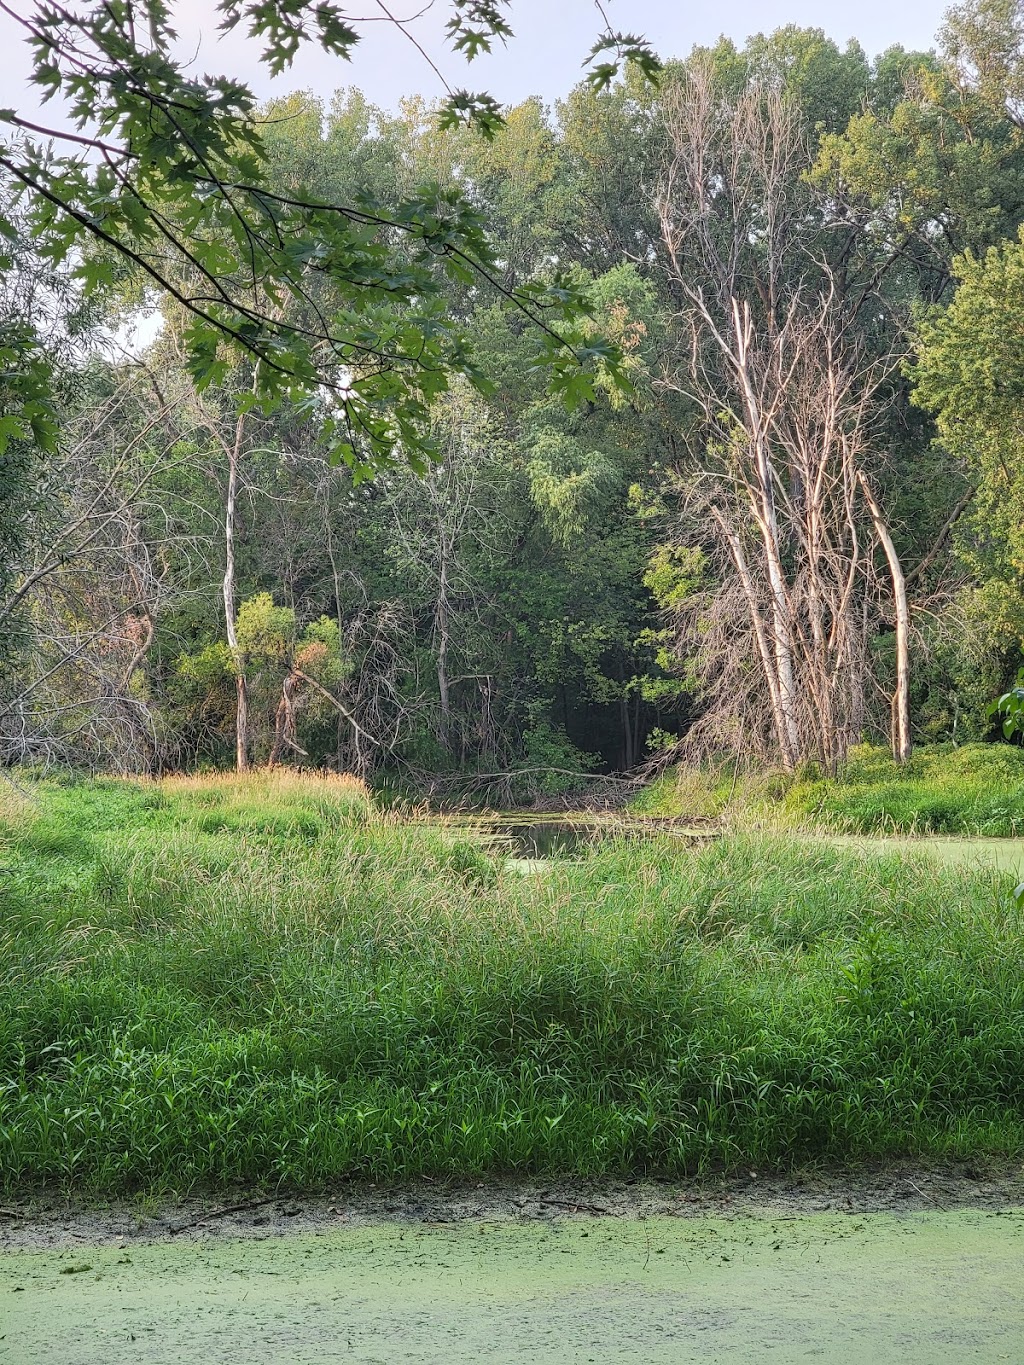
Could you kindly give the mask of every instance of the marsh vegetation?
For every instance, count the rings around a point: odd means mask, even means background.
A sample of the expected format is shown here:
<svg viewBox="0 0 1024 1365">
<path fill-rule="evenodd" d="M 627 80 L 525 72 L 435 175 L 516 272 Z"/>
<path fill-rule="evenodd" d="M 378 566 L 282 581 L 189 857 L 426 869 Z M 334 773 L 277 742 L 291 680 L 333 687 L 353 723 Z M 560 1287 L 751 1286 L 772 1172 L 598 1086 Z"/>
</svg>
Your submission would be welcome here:
<svg viewBox="0 0 1024 1365">
<path fill-rule="evenodd" d="M 97 1194 L 261 1181 L 311 1187 L 330 1179 L 544 1173 L 681 1175 L 752 1163 L 1016 1151 L 1024 1137 L 1024 915 L 1012 897 L 1013 877 L 981 866 L 944 866 L 927 857 L 807 844 L 791 836 L 735 833 L 691 850 L 660 836 L 606 840 L 535 878 L 513 873 L 461 829 L 417 824 L 378 811 L 357 781 L 279 774 L 146 781 L 40 782 L 4 803 L 0 974 L 0 1169 L 8 1187 L 51 1183 Z"/>
<path fill-rule="evenodd" d="M 934 50 L 867 52 L 794 25 L 660 63 L 643 39 L 601 28 L 578 86 L 504 110 L 487 93 L 379 106 L 358 90 L 278 93 L 262 106 L 243 83 L 197 76 L 172 30 L 189 7 L 137 0 L 87 8 L 5 5 L 48 108 L 0 112 L 0 1183 L 107 1195 L 260 1183 L 300 1189 L 338 1178 L 677 1175 L 800 1162 L 1020 1152 L 1024 1135 L 1024 914 L 1010 840 L 1024 836 L 1024 504 L 1019 417 L 1024 386 L 1024 10 L 1016 0 L 967 0 L 949 12 Z M 342 5 L 220 0 L 218 13 L 278 73 L 306 42 L 349 57 L 363 31 L 414 32 L 387 11 L 342 22 Z M 422 8 L 466 56 L 510 37 L 518 6 L 454 0 Z"/>
</svg>

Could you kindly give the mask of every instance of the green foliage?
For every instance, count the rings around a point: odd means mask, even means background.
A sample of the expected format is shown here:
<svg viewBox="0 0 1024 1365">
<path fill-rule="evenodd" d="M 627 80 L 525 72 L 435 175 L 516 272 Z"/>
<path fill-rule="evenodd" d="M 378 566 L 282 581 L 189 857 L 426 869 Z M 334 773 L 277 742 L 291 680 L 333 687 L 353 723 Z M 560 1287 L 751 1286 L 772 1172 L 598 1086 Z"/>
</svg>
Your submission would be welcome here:
<svg viewBox="0 0 1024 1365">
<path fill-rule="evenodd" d="M 1024 237 L 990 249 L 982 256 L 965 255 L 955 262 L 959 286 L 948 308 L 931 312 L 920 319 L 919 354 L 911 370 L 918 402 L 936 413 L 940 434 L 953 450 L 993 477 L 1000 466 L 1015 463 L 1019 442 L 1018 419 L 1024 380 L 1024 349 L 1017 321 L 1024 307 Z"/>
<path fill-rule="evenodd" d="M 676 843 L 611 841 L 534 879 L 502 870 L 460 837 L 375 816 L 353 788 L 298 778 L 35 789 L 50 821 L 69 830 L 81 810 L 90 832 L 55 849 L 33 833 L 34 815 L 9 808 L 4 821 L 4 950 L 0 963 L 0 1169 L 5 1189 L 54 1186 L 103 1194 L 261 1183 L 311 1187 L 353 1176 L 379 1181 L 495 1175 L 660 1176 L 811 1161 L 1019 1151 L 1024 1100 L 1024 925 L 1007 877 L 938 868 L 926 859 L 799 846 L 775 839 L 735 838 L 681 856 Z"/>
<path fill-rule="evenodd" d="M 527 468 L 532 498 L 553 540 L 564 548 L 570 548 L 607 507 L 618 482 L 617 471 L 613 463 L 600 451 L 586 451 L 577 439 L 550 428 L 540 428 L 531 442 L 531 458 Z"/>
<path fill-rule="evenodd" d="M 667 610 L 680 605 L 701 587 L 707 567 L 707 556 L 700 548 L 674 545 L 658 545 L 651 556 L 643 580 L 661 608 Z"/>
<path fill-rule="evenodd" d="M 26 299 L 18 297 L 24 290 L 28 264 L 10 259 L 3 250 L 2 236 L 16 231 L 3 217 L 4 204 L 0 202 L 0 341 L 0 622 L 0 673 L 14 665 L 20 640 L 20 618 L 2 612 L 8 592 L 14 587 L 21 561 L 32 542 L 32 516 L 44 494 L 46 457 L 54 455 L 58 437 L 58 415 L 52 383 L 52 354 L 43 341 L 35 321 L 27 315 Z"/>
<path fill-rule="evenodd" d="M 523 779 L 519 790 L 524 797 L 539 791 L 547 795 L 561 795 L 580 790 L 585 784 L 586 774 L 597 768 L 599 761 L 596 756 L 579 749 L 562 731 L 542 719 L 532 725 L 525 733 L 523 739 Z"/>
<path fill-rule="evenodd" d="M 320 198 L 315 183 L 272 180 L 251 91 L 235 79 L 196 77 L 175 49 L 172 5 L 149 0 L 137 9 L 114 4 L 76 13 L 40 5 L 17 20 L 31 53 L 34 82 L 44 98 L 65 100 L 78 133 L 41 129 L 6 108 L 0 114 L 11 134 L 0 145 L 0 166 L 26 196 L 31 230 L 47 260 L 70 266 L 87 296 L 113 288 L 123 264 L 186 313 L 189 370 L 200 389 L 222 382 L 241 355 L 255 364 L 250 402 L 268 412 L 283 402 L 304 402 L 335 457 L 364 472 L 402 456 L 420 468 L 426 410 L 456 372 L 484 382 L 445 296 L 447 285 L 494 285 L 495 258 L 478 213 L 457 190 L 427 183 L 386 204 L 362 189 L 344 201 Z M 554 391 L 571 406 L 593 396 L 593 367 L 617 374 L 615 348 L 578 330 L 587 302 L 572 285 L 555 275 L 500 293 L 539 328 L 540 356 Z M 306 42 L 349 59 L 358 42 L 363 19 L 349 22 L 334 3 L 305 6 L 273 0 L 220 0 L 222 24 L 264 44 L 260 59 L 274 75 L 286 69 Z M 448 32 L 468 60 L 511 34 L 502 6 L 452 0 Z M 654 79 L 659 65 L 642 38 L 605 32 L 593 50 L 592 83 L 602 88 L 625 63 Z M 465 123 L 492 139 L 505 122 L 493 96 L 455 91 L 437 115 L 441 130 Z M 18 421 L 45 424 L 45 408 L 23 395 Z"/>
<path fill-rule="evenodd" d="M 886 750 L 867 747 L 854 751 L 840 779 L 797 782 L 788 792 L 782 807 L 791 817 L 854 833 L 940 834 L 982 836 L 1018 836 L 1024 833 L 1024 752 L 1011 746 L 970 744 L 955 749 L 944 745 L 918 751 L 903 769 L 893 763 Z"/>
<path fill-rule="evenodd" d="M 656 184 L 665 143 L 664 127 L 658 116 L 659 93 L 646 82 L 627 72 L 623 81 L 600 93 L 582 82 L 559 105 L 559 174 L 546 198 L 547 215 L 557 233 L 558 258 L 575 261 L 596 274 L 621 269 L 623 260 L 653 250 L 660 234 L 652 198 L 635 192 L 636 184 Z M 671 71 L 663 78 L 664 89 L 671 89 Z"/>
<path fill-rule="evenodd" d="M 1024 236 L 990 249 L 982 256 L 966 255 L 956 260 L 958 287 L 949 305 L 920 316 L 917 359 L 909 371 L 915 384 L 914 401 L 935 414 L 941 442 L 965 464 L 976 487 L 971 517 L 974 534 L 963 553 L 979 584 L 971 601 L 975 618 L 980 614 L 995 645 L 1019 651 L 1024 641 L 1024 463 L 1021 459 L 1020 407 L 1024 394 L 1024 358 L 1019 321 L 1024 314 Z"/>
<path fill-rule="evenodd" d="M 271 593 L 260 593 L 244 601 L 238 609 L 236 628 L 240 650 L 251 662 L 285 665 L 294 652 L 296 633 L 296 616 L 293 608 L 275 606 Z"/>
<path fill-rule="evenodd" d="M 990 715 L 1000 717 L 1004 735 L 1008 740 L 1024 732 L 1024 672 L 1018 675 L 1016 685 L 993 702 L 990 707 Z"/>
<path fill-rule="evenodd" d="M 850 40 L 844 52 L 819 28 L 804 28 L 791 24 L 775 30 L 770 35 L 758 34 L 750 39 L 743 53 L 743 58 L 750 72 L 768 81 L 779 80 L 798 108 L 809 131 L 813 134 L 840 132 L 845 129 L 850 119 L 860 112 L 869 95 L 872 74 L 864 50 L 856 40 Z"/>
<path fill-rule="evenodd" d="M 673 749 L 679 742 L 680 736 L 656 726 L 649 731 L 645 741 L 645 746 L 652 754 Z"/>
<path fill-rule="evenodd" d="M 0 322 L 0 458 L 5 458 L 12 441 L 33 443 L 45 451 L 52 451 L 55 445 L 57 428 L 51 393 L 49 362 L 30 323 L 6 318 Z"/>
<path fill-rule="evenodd" d="M 296 652 L 296 661 L 303 670 L 329 689 L 339 684 L 352 670 L 351 660 L 346 658 L 338 620 L 324 616 L 318 620 L 311 622 L 304 628 Z"/>
<path fill-rule="evenodd" d="M 184 685 L 193 684 L 201 688 L 208 689 L 234 676 L 234 666 L 230 651 L 226 644 L 220 642 L 206 646 L 193 654 L 185 653 L 180 654 L 175 661 L 177 676 Z"/>
<path fill-rule="evenodd" d="M 1017 0 L 971 0 L 951 7 L 947 12 L 940 36 L 943 48 L 963 85 L 972 90 L 992 109 L 1001 113 L 1007 109 L 1017 115 L 1024 106 L 1024 18 Z"/>
<path fill-rule="evenodd" d="M 624 61 L 629 63 L 647 79 L 653 81 L 661 72 L 661 63 L 649 45 L 637 35 L 609 31 L 597 40 L 589 54 L 589 59 L 592 64 L 587 77 L 589 84 L 598 92 L 606 90 L 618 74 Z M 608 53 L 612 59 L 601 61 L 594 60 Z"/>
</svg>

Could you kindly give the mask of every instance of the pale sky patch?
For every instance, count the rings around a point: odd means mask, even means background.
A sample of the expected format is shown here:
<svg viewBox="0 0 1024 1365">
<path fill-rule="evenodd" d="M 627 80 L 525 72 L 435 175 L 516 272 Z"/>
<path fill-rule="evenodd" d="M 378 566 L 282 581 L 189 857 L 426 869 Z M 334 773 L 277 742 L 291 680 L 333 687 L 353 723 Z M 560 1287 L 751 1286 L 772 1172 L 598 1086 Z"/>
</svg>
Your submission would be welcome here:
<svg viewBox="0 0 1024 1365">
<path fill-rule="evenodd" d="M 684 57 L 694 45 L 712 43 L 723 33 L 741 44 L 750 35 L 792 23 L 804 27 L 820 27 L 841 46 L 855 37 L 871 57 L 896 44 L 915 49 L 931 48 L 946 7 L 944 0 L 863 0 L 855 6 L 811 0 L 718 0 L 712 5 L 691 0 L 606 0 L 613 26 L 645 35 L 662 58 Z M 402 97 L 415 94 L 441 99 L 445 88 L 415 47 L 386 22 L 370 24 L 350 63 L 307 47 L 285 74 L 273 80 L 258 61 L 258 45 L 238 34 L 219 35 L 217 8 L 206 0 L 183 0 L 173 6 L 183 53 L 196 54 L 195 69 L 245 80 L 261 99 L 305 88 L 326 99 L 341 86 L 357 86 L 373 103 L 395 110 Z M 567 93 L 583 74 L 581 65 L 599 27 L 599 17 L 590 0 L 516 0 L 511 13 L 516 37 L 505 47 L 468 65 L 445 44 L 444 23 L 450 9 L 438 0 L 411 27 L 452 88 L 489 91 L 501 102 L 510 105 L 536 93 L 549 102 Z M 0 101 L 36 118 L 40 112 L 34 91 L 27 85 L 28 53 L 15 21 L 0 14 Z M 426 0 L 389 0 L 388 9 L 403 19 L 423 9 Z M 348 12 L 361 18 L 377 14 L 376 0 L 354 0 Z M 28 14 L 30 0 L 12 0 Z"/>
</svg>

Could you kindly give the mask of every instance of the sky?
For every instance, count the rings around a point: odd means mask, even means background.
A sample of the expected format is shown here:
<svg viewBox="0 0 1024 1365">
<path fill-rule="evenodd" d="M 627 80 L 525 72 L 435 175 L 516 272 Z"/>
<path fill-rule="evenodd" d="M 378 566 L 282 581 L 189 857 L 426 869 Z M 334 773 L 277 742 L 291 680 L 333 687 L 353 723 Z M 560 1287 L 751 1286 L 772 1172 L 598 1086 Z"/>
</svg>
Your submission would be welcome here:
<svg viewBox="0 0 1024 1365">
<path fill-rule="evenodd" d="M 854 36 L 872 57 L 895 44 L 918 49 L 932 47 L 948 0 L 861 0 L 855 5 L 825 0 L 690 0 L 604 0 L 614 27 L 645 35 L 662 58 L 685 56 L 694 45 L 714 42 L 722 33 L 741 43 L 747 36 L 793 23 L 803 27 L 821 27 L 842 46 Z M 246 79 L 260 98 L 304 88 L 326 98 L 341 86 L 358 85 L 372 102 L 393 109 L 404 95 L 444 96 L 444 86 L 412 44 L 385 22 L 369 23 L 352 63 L 307 49 L 283 76 L 272 81 L 258 61 L 257 45 L 237 35 L 218 36 L 215 0 L 171 0 L 183 50 L 194 56 L 196 70 Z M 444 0 L 387 0 L 387 7 L 395 17 L 406 18 L 427 7 L 412 29 L 452 87 L 487 91 L 505 105 L 539 93 L 548 103 L 568 92 L 581 75 L 581 64 L 601 25 L 592 0 L 514 0 L 511 13 L 515 36 L 508 46 L 469 65 L 445 46 L 443 26 L 450 9 Z M 28 59 L 15 22 L 0 12 L 0 101 L 32 117 L 39 107 L 27 82 Z M 365 18 L 382 14 L 377 0 L 352 0 L 345 12 Z M 33 7 L 31 0 L 8 0 L 14 9 L 27 14 Z"/>
</svg>

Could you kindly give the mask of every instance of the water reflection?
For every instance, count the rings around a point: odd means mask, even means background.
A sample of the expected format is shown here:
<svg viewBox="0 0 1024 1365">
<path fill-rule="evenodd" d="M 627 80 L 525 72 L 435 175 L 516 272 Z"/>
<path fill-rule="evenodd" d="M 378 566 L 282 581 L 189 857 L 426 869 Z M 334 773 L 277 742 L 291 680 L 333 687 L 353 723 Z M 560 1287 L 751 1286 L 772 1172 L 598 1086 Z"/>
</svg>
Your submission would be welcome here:
<svg viewBox="0 0 1024 1365">
<path fill-rule="evenodd" d="M 488 822 L 479 826 L 488 844 L 510 857 L 518 859 L 563 859 L 581 855 L 593 844 L 610 836 L 613 831 L 596 825 L 560 820 L 545 820 L 534 822 Z"/>
</svg>

